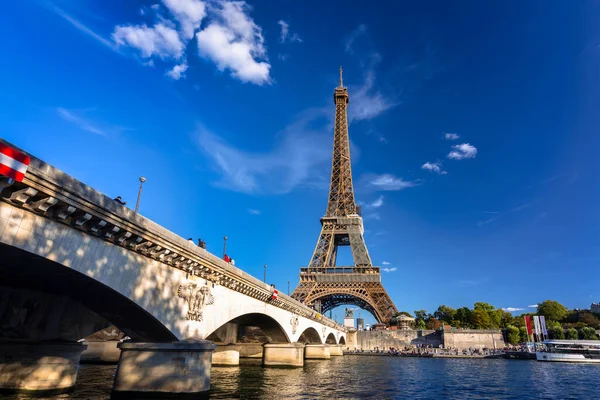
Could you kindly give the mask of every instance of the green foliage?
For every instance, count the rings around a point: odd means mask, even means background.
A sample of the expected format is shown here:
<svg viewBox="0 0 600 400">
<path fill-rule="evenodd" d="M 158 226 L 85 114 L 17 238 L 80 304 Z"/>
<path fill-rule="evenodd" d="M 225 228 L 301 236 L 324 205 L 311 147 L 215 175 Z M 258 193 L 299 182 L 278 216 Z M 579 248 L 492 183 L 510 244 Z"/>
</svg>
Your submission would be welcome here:
<svg viewBox="0 0 600 400">
<path fill-rule="evenodd" d="M 490 317 L 488 312 L 484 310 L 479 309 L 475 309 L 471 314 L 471 322 L 472 326 L 476 329 L 486 329 L 490 327 Z"/>
<path fill-rule="evenodd" d="M 578 331 L 574 328 L 568 328 L 566 332 L 566 338 L 570 340 L 577 340 L 578 338 Z"/>
<path fill-rule="evenodd" d="M 423 321 L 427 319 L 427 311 L 425 310 L 414 310 L 415 318 L 417 320 L 423 320 Z"/>
<path fill-rule="evenodd" d="M 474 310 L 491 311 L 495 309 L 495 307 L 486 302 L 476 302 L 474 305 Z"/>
<path fill-rule="evenodd" d="M 423 319 L 418 319 L 415 326 L 415 329 L 419 330 L 423 330 L 426 329 L 426 325 Z"/>
<path fill-rule="evenodd" d="M 451 320 L 452 321 L 456 313 L 456 310 L 455 310 L 451 307 L 444 305 L 440 305 L 436 311 L 433 314 L 434 317 L 439 320 L 448 323 L 449 325 Z"/>
<path fill-rule="evenodd" d="M 580 338 L 583 340 L 598 340 L 598 338 L 596 334 L 594 329 L 590 327 L 585 327 L 580 329 L 579 334 Z"/>
<path fill-rule="evenodd" d="M 460 323 L 455 325 L 460 325 L 460 327 L 467 328 L 471 327 L 471 315 L 472 311 L 467 307 L 462 307 L 457 309 L 454 316 L 455 320 L 459 322 Z"/>
<path fill-rule="evenodd" d="M 540 315 L 544 315 L 546 318 L 546 320 L 558 321 L 559 322 L 565 320 L 568 314 L 567 308 L 558 302 L 553 300 L 546 300 L 538 305 L 537 314 Z"/>
<path fill-rule="evenodd" d="M 529 340 L 529 338 L 526 327 L 523 326 L 519 328 L 521 342 L 528 342 Z"/>
<path fill-rule="evenodd" d="M 563 328 L 559 325 L 558 326 L 554 326 L 552 327 L 548 330 L 549 334 L 552 339 L 565 339 L 565 336 Z"/>
<path fill-rule="evenodd" d="M 512 344 L 516 344 L 519 343 L 521 338 L 519 328 L 516 327 L 509 324 L 506 328 L 506 335 L 508 343 Z"/>
</svg>

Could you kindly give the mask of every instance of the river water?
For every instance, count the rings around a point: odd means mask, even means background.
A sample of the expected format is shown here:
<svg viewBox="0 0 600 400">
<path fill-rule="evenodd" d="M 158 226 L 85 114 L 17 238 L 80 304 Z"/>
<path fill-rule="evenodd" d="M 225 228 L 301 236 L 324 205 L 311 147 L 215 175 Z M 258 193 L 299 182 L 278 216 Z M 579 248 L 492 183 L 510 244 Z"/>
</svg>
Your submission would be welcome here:
<svg viewBox="0 0 600 400">
<path fill-rule="evenodd" d="M 215 367 L 212 371 L 211 399 L 380 399 L 546 399 L 600 399 L 600 365 L 582 364 L 548 363 L 526 360 L 480 359 L 442 359 L 347 355 L 326 361 L 307 361 L 304 368 L 294 369 L 262 368 L 259 360 L 243 360 L 240 367 Z M 81 365 L 77 385 L 74 393 L 41 398 L 50 400 L 65 399 L 109 399 L 115 367 L 103 365 Z M 4 396 L 8 399 L 27 399 L 27 396 Z"/>
</svg>

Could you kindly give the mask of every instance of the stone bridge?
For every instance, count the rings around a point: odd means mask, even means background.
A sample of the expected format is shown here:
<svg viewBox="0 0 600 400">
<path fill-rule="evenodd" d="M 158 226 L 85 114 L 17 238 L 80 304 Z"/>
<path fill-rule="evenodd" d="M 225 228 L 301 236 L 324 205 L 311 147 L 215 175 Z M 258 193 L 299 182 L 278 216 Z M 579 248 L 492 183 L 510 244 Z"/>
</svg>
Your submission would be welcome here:
<svg viewBox="0 0 600 400">
<path fill-rule="evenodd" d="M 182 238 L 59 170 L 30 155 L 31 161 L 22 183 L 0 175 L 0 354 L 31 368 L 50 352 L 60 365 L 67 358 L 75 368 L 83 346 L 76 341 L 113 324 L 132 339 L 121 344 L 121 364 L 118 369 L 115 390 L 130 391 L 162 391 L 164 386 L 154 378 L 168 376 L 173 383 L 164 391 L 181 392 L 198 392 L 199 385 L 177 378 L 177 372 L 166 366 L 174 355 L 196 354 L 184 360 L 194 368 L 206 367 L 207 359 L 209 377 L 213 342 L 221 345 L 215 356 L 223 351 L 222 362 L 235 362 L 244 343 L 260 344 L 264 365 L 302 365 L 304 357 L 323 357 L 338 353 L 346 340 L 346 329 L 282 293 L 275 297 L 273 288 L 191 242 Z M 14 389 L 56 389 L 72 386 L 77 371 L 68 369 L 60 378 L 38 381 Z M 11 366 L 0 360 L 0 382 L 8 389 L 13 388 L 6 382 Z M 128 381 L 126 374 L 146 377 L 143 387 Z M 25 353 L 34 355 L 33 360 L 19 360 Z M 154 357 L 156 365 L 148 372 Z"/>
</svg>

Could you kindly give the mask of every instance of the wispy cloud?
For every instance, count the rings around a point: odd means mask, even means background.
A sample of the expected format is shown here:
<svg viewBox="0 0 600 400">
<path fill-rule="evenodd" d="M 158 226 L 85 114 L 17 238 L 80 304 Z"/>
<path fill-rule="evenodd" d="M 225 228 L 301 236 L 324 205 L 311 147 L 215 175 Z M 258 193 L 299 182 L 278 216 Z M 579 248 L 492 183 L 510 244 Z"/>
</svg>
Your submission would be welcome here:
<svg viewBox="0 0 600 400">
<path fill-rule="evenodd" d="M 396 191 L 401 190 L 412 187 L 416 186 L 420 183 L 417 181 L 407 181 L 402 178 L 397 177 L 391 174 L 385 174 L 379 175 L 369 174 L 361 176 L 361 180 L 367 184 L 371 189 L 387 191 Z"/>
<path fill-rule="evenodd" d="M 353 52 L 352 46 L 354 42 L 360 35 L 364 34 L 367 30 L 367 29 L 366 25 L 362 24 L 360 24 L 348 37 L 345 42 L 345 51 L 348 52 Z"/>
<path fill-rule="evenodd" d="M 348 106 L 348 119 L 351 121 L 358 121 L 371 119 L 400 104 L 393 99 L 385 95 L 380 91 L 375 88 L 375 72 L 373 68 L 366 72 L 364 81 L 362 85 L 351 87 L 350 94 L 351 101 Z"/>
<path fill-rule="evenodd" d="M 511 307 L 506 307 L 504 308 L 500 308 L 504 311 L 509 312 L 523 311 L 524 309 L 525 308 Z"/>
<path fill-rule="evenodd" d="M 77 29 L 83 33 L 94 39 L 103 45 L 112 50 L 118 52 L 117 46 L 116 46 L 109 40 L 100 35 L 87 26 L 77 19 L 62 9 L 58 7 L 51 3 L 45 3 L 49 8 L 72 25 Z"/>
<path fill-rule="evenodd" d="M 440 162 L 427 162 L 421 166 L 422 169 L 427 170 L 431 172 L 434 172 L 441 175 L 446 175 L 448 171 L 442 170 L 442 163 Z"/>
<path fill-rule="evenodd" d="M 179 65 L 175 65 L 171 70 L 166 73 L 168 76 L 175 80 L 179 80 L 181 78 L 185 76 L 185 72 L 188 68 L 188 64 L 184 61 L 183 63 Z"/>
<path fill-rule="evenodd" d="M 256 209 L 248 209 L 248 212 L 253 215 L 260 215 L 261 213 L 261 211 Z"/>
<path fill-rule="evenodd" d="M 451 146 L 453 150 L 446 156 L 450 159 L 459 160 L 466 159 L 475 158 L 477 154 L 477 148 L 467 143 Z"/>
<path fill-rule="evenodd" d="M 456 280 L 455 285 L 460 288 L 465 288 L 483 285 L 483 284 L 487 283 L 489 279 L 486 277 L 481 277 L 483 278 L 465 279 Z"/>
<path fill-rule="evenodd" d="M 106 136 L 106 131 L 99 128 L 89 121 L 75 112 L 61 107 L 57 107 L 56 110 L 59 116 L 65 120 L 73 123 L 83 130 L 102 136 Z"/>
<path fill-rule="evenodd" d="M 477 224 L 478 227 L 480 227 L 496 221 L 508 215 L 522 210 L 527 208 L 531 206 L 532 203 L 525 203 L 510 210 L 503 213 L 496 213 L 497 215 L 486 220 L 480 221 Z"/>
<path fill-rule="evenodd" d="M 445 139 L 448 140 L 456 140 L 460 138 L 460 135 L 459 135 L 455 133 L 445 133 L 444 136 Z"/>
<path fill-rule="evenodd" d="M 391 268 L 381 268 L 381 272 L 382 271 L 387 273 L 396 271 L 398 269 L 395 267 Z"/>
<path fill-rule="evenodd" d="M 225 189 L 252 194 L 278 194 L 287 193 L 299 186 L 327 188 L 327 165 L 330 165 L 330 156 L 331 140 L 325 129 L 328 122 L 323 109 L 309 109 L 297 117 L 295 121 L 278 134 L 279 140 L 271 151 L 263 152 L 250 152 L 234 147 L 223 138 L 200 126 L 196 136 L 196 141 L 199 147 L 212 162 L 220 177 L 214 184 Z"/>
<path fill-rule="evenodd" d="M 280 38 L 281 43 L 290 42 L 298 42 L 300 43 L 304 41 L 299 37 L 299 35 L 298 34 L 289 30 L 289 23 L 285 21 L 279 19 L 278 24 L 279 24 L 281 29 Z"/>
<path fill-rule="evenodd" d="M 391 263 L 387 261 L 382 261 L 382 263 L 380 264 L 385 265 L 390 265 Z"/>
<path fill-rule="evenodd" d="M 538 308 L 538 304 L 533 304 L 535 305 L 528 305 L 528 308 Z"/>
<path fill-rule="evenodd" d="M 367 209 L 373 209 L 381 207 L 384 204 L 383 199 L 383 195 L 380 196 L 372 202 L 365 205 Z"/>
</svg>

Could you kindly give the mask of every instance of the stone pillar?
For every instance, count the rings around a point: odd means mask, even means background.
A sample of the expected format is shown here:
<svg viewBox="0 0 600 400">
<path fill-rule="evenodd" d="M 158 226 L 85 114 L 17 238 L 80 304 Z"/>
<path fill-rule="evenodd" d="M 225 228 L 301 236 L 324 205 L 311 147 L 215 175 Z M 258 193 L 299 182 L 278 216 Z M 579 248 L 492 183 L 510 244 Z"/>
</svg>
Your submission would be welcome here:
<svg viewBox="0 0 600 400">
<path fill-rule="evenodd" d="M 258 358 L 262 359 L 263 355 L 263 343 L 236 343 L 235 345 L 240 354 L 240 358 Z"/>
<path fill-rule="evenodd" d="M 305 351 L 305 359 L 330 359 L 330 344 L 306 344 Z"/>
<path fill-rule="evenodd" d="M 333 356 L 339 356 L 343 355 L 343 345 L 339 344 L 334 344 L 336 345 L 330 345 L 330 355 Z"/>
<path fill-rule="evenodd" d="M 304 355 L 305 345 L 301 343 L 264 343 L 263 360 L 262 362 L 263 366 L 277 366 L 298 367 L 302 367 L 304 364 Z"/>
<path fill-rule="evenodd" d="M 0 390 L 10 392 L 62 393 L 72 390 L 76 381 L 81 353 L 85 350 L 86 346 L 76 342 L 70 343 L 34 343 L 12 342 L 0 342 Z"/>
<path fill-rule="evenodd" d="M 121 351 L 118 347 L 119 341 L 90 341 L 84 340 L 81 344 L 87 345 L 87 349 L 81 354 L 81 363 L 117 364 L 118 363 Z"/>
<path fill-rule="evenodd" d="M 216 345 L 209 341 L 201 340 L 199 341 L 185 341 L 166 343 L 138 343 L 124 342 L 119 344 L 121 354 L 116 372 L 112 395 L 112 399 L 137 397 L 141 398 L 157 396 L 161 398 L 173 396 L 178 398 L 189 396 L 207 395 L 210 388 L 210 376 L 212 355 Z"/>
<path fill-rule="evenodd" d="M 212 366 L 238 366 L 239 364 L 240 353 L 237 349 L 238 347 L 234 344 L 230 344 L 228 345 L 218 345 L 214 352 L 212 356 Z"/>
</svg>

